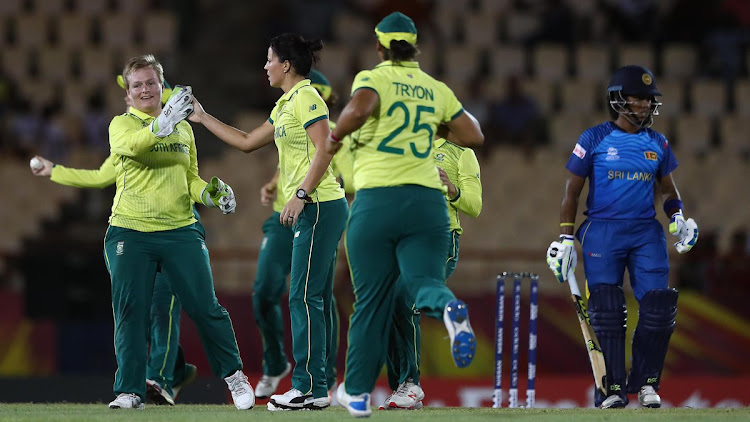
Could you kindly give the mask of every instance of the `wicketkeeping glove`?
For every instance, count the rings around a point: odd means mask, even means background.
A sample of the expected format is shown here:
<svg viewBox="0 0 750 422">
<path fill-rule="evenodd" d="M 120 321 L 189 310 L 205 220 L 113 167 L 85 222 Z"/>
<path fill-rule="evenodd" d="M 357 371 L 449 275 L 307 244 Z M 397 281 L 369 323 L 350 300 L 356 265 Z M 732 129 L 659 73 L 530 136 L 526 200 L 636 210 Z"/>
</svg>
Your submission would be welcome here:
<svg viewBox="0 0 750 422">
<path fill-rule="evenodd" d="M 209 207 L 219 207 L 223 214 L 234 213 L 236 208 L 236 200 L 232 188 L 217 177 L 213 177 L 201 194 L 201 200 L 203 204 Z"/>
<path fill-rule="evenodd" d="M 193 103 L 192 88 L 189 86 L 176 85 L 174 88 L 170 97 L 163 107 L 162 111 L 152 122 L 150 126 L 151 132 L 158 137 L 165 137 L 171 134 L 178 123 L 189 116 L 193 111 Z"/>
<path fill-rule="evenodd" d="M 671 216 L 669 227 L 670 233 L 680 238 L 674 245 L 679 254 L 683 254 L 691 250 L 698 240 L 699 231 L 696 222 L 691 218 L 685 220 L 682 211 L 678 211 Z"/>
<path fill-rule="evenodd" d="M 577 254 L 575 249 L 574 238 L 572 235 L 561 235 L 559 240 L 551 243 L 547 251 L 547 262 L 554 275 L 560 283 L 564 283 L 568 276 L 568 272 L 572 269 L 574 270 L 577 264 Z"/>
</svg>

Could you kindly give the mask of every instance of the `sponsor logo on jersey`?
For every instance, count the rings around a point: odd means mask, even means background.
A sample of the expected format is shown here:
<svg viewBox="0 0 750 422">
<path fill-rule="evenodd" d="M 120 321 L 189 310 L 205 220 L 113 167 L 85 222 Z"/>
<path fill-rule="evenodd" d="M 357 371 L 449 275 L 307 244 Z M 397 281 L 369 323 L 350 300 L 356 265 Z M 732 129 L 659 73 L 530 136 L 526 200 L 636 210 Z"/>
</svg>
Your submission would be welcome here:
<svg viewBox="0 0 750 422">
<path fill-rule="evenodd" d="M 574 148 L 573 152 L 572 153 L 581 159 L 585 158 L 586 153 L 586 149 L 582 147 L 579 143 L 577 143 Z"/>
<path fill-rule="evenodd" d="M 310 113 L 311 112 L 315 110 L 316 110 L 317 106 L 316 104 L 312 104 L 309 108 Z"/>
<path fill-rule="evenodd" d="M 445 160 L 445 155 L 446 154 L 438 152 L 440 153 L 436 153 L 435 158 L 435 160 L 441 162 Z"/>
<path fill-rule="evenodd" d="M 607 150 L 607 154 L 606 161 L 612 161 L 619 160 L 620 158 L 617 148 L 611 147 L 610 146 Z"/>
<path fill-rule="evenodd" d="M 123 255 L 124 253 L 124 241 L 120 241 L 117 243 L 116 250 L 116 255 L 119 256 Z"/>
<path fill-rule="evenodd" d="M 658 155 L 656 152 L 650 151 L 644 151 L 644 155 L 646 160 L 654 161 L 658 161 Z"/>
<path fill-rule="evenodd" d="M 589 252 L 588 255 L 593 258 L 601 258 L 602 256 L 602 254 L 601 253 L 593 252 Z"/>
</svg>

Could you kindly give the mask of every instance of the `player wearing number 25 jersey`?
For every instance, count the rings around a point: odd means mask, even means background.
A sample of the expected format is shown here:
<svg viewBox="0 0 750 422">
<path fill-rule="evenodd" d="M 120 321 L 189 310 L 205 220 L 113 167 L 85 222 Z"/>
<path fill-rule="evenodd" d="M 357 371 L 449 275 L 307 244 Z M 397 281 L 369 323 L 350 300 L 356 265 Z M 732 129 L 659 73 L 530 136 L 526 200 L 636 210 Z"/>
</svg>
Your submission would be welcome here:
<svg viewBox="0 0 750 422">
<path fill-rule="evenodd" d="M 350 325 L 345 380 L 338 390 L 337 398 L 354 417 L 370 415 L 370 395 L 385 359 L 387 342 L 373 339 L 385 339 L 389 336 L 394 306 L 394 285 L 401 275 L 418 309 L 431 317 L 444 319 L 451 338 L 451 348 L 456 365 L 467 366 L 475 355 L 475 339 L 469 324 L 467 306 L 455 297 L 445 284 L 445 263 L 450 243 L 449 222 L 443 186 L 432 156 L 433 141 L 439 126 L 445 124 L 456 136 L 459 142 L 469 146 L 482 144 L 483 138 L 478 125 L 447 86 L 421 71 L 415 60 L 417 31 L 411 19 L 397 11 L 383 19 L 376 28 L 377 50 L 382 62 L 371 70 L 360 72 L 353 83 L 351 100 L 342 112 L 326 148 L 336 152 L 340 147 L 340 139 L 353 132 L 354 156 L 354 186 L 357 191 L 349 219 L 346 244 L 355 296 L 354 312 Z"/>
</svg>

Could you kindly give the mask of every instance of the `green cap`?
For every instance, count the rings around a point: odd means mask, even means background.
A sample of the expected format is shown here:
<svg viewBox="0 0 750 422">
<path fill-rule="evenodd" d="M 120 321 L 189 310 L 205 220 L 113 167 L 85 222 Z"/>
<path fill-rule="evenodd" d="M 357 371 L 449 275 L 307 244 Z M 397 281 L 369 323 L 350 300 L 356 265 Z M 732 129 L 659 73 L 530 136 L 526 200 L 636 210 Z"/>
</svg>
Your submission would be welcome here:
<svg viewBox="0 0 750 422">
<path fill-rule="evenodd" d="M 311 85 L 315 88 L 320 92 L 322 98 L 326 101 L 330 98 L 332 89 L 330 83 L 326 77 L 322 73 L 312 68 L 308 77 L 311 81 Z"/>
<path fill-rule="evenodd" d="M 412 19 L 400 12 L 393 12 L 381 20 L 375 29 L 376 34 L 381 44 L 386 48 L 390 48 L 390 42 L 394 40 L 401 40 L 406 41 L 412 45 L 416 44 L 417 36 L 417 29 Z"/>
</svg>

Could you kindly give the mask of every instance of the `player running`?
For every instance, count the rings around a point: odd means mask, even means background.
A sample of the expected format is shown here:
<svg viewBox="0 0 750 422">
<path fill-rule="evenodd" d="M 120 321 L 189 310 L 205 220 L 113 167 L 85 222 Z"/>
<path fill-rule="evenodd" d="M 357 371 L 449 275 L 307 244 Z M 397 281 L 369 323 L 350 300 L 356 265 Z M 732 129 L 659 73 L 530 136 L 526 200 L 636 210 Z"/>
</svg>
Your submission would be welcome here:
<svg viewBox="0 0 750 422">
<path fill-rule="evenodd" d="M 573 235 L 579 197 L 587 177 L 590 185 L 587 201 L 586 220 L 578 227 L 575 236 L 581 244 L 589 299 L 588 313 L 606 361 L 608 389 L 606 396 L 597 390 L 594 405 L 603 408 L 621 408 L 628 404 L 627 394 L 636 393 L 640 404 L 646 407 L 660 407 L 659 385 L 664 361 L 675 322 L 678 292 L 668 287 L 669 260 L 664 231 L 655 216 L 654 189 L 656 182 L 664 211 L 670 218 L 669 231 L 680 239 L 674 245 L 679 253 L 687 253 L 698 240 L 698 228 L 692 218 L 685 220 L 679 193 L 672 175 L 678 163 L 664 135 L 650 128 L 661 104 L 656 98 L 661 95 L 650 70 L 640 66 L 627 65 L 614 72 L 608 87 L 610 114 L 613 120 L 588 129 L 581 135 L 566 166 L 569 171 L 560 212 L 560 239 L 552 243 L 547 252 L 547 261 L 558 281 L 564 282 L 575 268 L 577 259 Z M 625 359 L 626 305 L 622 287 L 625 267 L 628 269 L 630 283 L 639 305 L 639 320 L 632 341 L 632 369 L 626 378 Z"/>
<path fill-rule="evenodd" d="M 394 409 L 420 409 L 423 405 L 424 393 L 419 382 L 419 367 L 421 359 L 421 342 L 420 315 L 416 308 L 413 297 L 408 297 L 404 279 L 400 277 L 396 285 L 393 325 L 388 348 L 388 358 L 386 362 L 389 385 L 393 391 L 379 408 L 383 410 Z M 448 206 L 451 240 L 449 253 L 445 263 L 446 281 L 451 276 L 457 265 L 459 253 L 459 238 L 463 231 L 460 224 L 459 211 L 473 218 L 478 217 L 482 207 L 482 190 L 479 164 L 473 149 L 459 146 L 445 138 L 439 138 L 434 141 L 433 157 L 438 169 L 441 181 L 447 189 L 445 197 Z"/>
<path fill-rule="evenodd" d="M 439 125 L 444 124 L 455 134 L 458 143 L 465 146 L 480 146 L 484 139 L 477 121 L 463 108 L 449 87 L 421 71 L 415 60 L 417 32 L 413 20 L 397 11 L 385 17 L 376 27 L 376 48 L 382 62 L 373 69 L 360 72 L 354 80 L 351 99 L 340 116 L 327 144 L 329 151 L 335 152 L 341 147 L 340 140 L 351 133 L 354 146 L 354 187 L 357 191 L 347 228 L 346 245 L 355 296 L 354 312 L 350 323 L 345 380 L 337 390 L 337 399 L 354 416 L 370 416 L 370 394 L 386 357 L 386 342 L 372 340 L 386 338 L 390 334 L 396 280 L 402 276 L 410 297 L 414 297 L 417 309 L 434 318 L 443 318 L 451 338 L 451 350 L 456 365 L 463 368 L 473 360 L 476 346 L 465 303 L 457 299 L 445 284 L 445 262 L 450 246 L 449 221 L 443 187 L 432 157 L 433 140 Z"/>
</svg>

